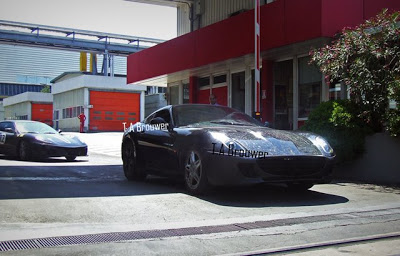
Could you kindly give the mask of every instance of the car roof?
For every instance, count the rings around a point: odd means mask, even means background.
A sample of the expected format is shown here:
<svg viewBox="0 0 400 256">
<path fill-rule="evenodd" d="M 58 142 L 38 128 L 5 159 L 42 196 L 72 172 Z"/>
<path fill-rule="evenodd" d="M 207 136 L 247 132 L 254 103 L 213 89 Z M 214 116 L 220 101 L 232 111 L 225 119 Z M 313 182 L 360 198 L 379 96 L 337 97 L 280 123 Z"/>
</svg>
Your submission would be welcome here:
<svg viewBox="0 0 400 256">
<path fill-rule="evenodd" d="M 6 122 L 21 123 L 39 123 L 38 121 L 26 120 L 4 120 L 0 121 L 1 122 Z"/>
</svg>

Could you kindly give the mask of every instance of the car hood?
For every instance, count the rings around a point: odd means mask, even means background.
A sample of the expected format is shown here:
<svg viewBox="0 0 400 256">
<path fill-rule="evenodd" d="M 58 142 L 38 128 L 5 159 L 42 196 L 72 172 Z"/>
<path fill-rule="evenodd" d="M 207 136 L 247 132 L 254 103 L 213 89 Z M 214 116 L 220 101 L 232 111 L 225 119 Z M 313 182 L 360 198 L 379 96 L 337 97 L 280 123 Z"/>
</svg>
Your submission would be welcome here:
<svg viewBox="0 0 400 256">
<path fill-rule="evenodd" d="M 25 136 L 28 136 L 35 140 L 35 142 L 39 143 L 55 145 L 55 146 L 70 147 L 76 147 L 87 146 L 84 142 L 80 141 L 76 136 L 61 134 L 58 133 L 54 134 L 25 134 Z"/>
<path fill-rule="evenodd" d="M 308 139 L 304 136 L 295 132 L 271 129 L 262 127 L 254 127 L 248 126 L 244 127 L 236 126 L 226 126 L 222 127 L 215 127 L 206 129 L 210 135 L 211 139 L 218 143 L 222 142 L 228 144 L 233 142 L 236 143 L 246 150 L 250 150 L 268 152 L 268 155 L 320 155 L 322 154 L 318 148 Z"/>
</svg>

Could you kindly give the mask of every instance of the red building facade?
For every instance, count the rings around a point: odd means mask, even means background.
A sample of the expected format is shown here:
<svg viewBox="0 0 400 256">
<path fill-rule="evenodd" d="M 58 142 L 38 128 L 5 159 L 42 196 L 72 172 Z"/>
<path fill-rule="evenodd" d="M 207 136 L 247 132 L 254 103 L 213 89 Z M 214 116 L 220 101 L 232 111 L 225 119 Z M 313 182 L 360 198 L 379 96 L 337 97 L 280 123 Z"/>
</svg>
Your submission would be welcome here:
<svg viewBox="0 0 400 256">
<path fill-rule="evenodd" d="M 308 65 L 310 49 L 323 46 L 345 27 L 354 26 L 375 15 L 383 9 L 400 10 L 400 1 L 396 0 L 279 0 L 261 6 L 261 98 L 262 120 L 271 122 L 275 128 L 286 129 L 297 129 L 307 118 L 310 111 L 322 101 L 345 96 L 345 88 L 340 85 L 326 85 L 322 74 L 313 66 Z M 250 114 L 254 111 L 254 11 L 250 10 L 129 56 L 128 58 L 127 83 L 143 83 L 148 84 L 167 83 L 169 90 L 169 100 L 171 104 L 194 103 L 208 103 L 208 98 L 211 93 L 217 96 L 218 103 L 235 108 Z"/>
</svg>

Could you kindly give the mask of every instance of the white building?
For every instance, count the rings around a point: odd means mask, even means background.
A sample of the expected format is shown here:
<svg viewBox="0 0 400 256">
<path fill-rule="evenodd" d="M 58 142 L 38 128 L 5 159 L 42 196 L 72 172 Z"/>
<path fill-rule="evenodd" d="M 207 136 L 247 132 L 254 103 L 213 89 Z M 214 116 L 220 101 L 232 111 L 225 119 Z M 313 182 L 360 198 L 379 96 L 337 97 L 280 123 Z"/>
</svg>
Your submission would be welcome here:
<svg viewBox="0 0 400 256">
<path fill-rule="evenodd" d="M 126 84 L 126 76 L 120 76 L 110 77 L 80 72 L 66 72 L 51 81 L 53 84 L 52 89 L 52 93 L 54 97 L 54 128 L 69 131 L 79 131 L 80 122 L 78 118 L 79 114 L 83 111 L 86 117 L 84 126 L 85 131 L 123 131 L 124 123 L 128 124 L 137 122 L 144 118 L 144 99 L 146 86 L 134 84 Z"/>
<path fill-rule="evenodd" d="M 38 121 L 46 123 L 52 126 L 53 95 L 49 93 L 31 92 L 27 92 L 20 94 L 3 99 L 4 113 L 4 118 L 7 119 L 30 120 Z"/>
</svg>

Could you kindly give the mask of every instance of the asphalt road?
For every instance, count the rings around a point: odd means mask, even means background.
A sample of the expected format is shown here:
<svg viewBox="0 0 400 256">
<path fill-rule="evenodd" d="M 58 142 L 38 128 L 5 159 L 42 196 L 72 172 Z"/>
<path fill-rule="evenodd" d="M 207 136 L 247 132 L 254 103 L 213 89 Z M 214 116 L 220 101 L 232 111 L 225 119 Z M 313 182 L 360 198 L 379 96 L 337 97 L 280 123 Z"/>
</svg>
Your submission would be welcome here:
<svg viewBox="0 0 400 256">
<path fill-rule="evenodd" d="M 2 246 L 5 255 L 152 255 L 156 254 L 174 255 L 252 254 L 277 252 L 281 254 L 318 255 L 333 255 L 348 252 L 365 255 L 400 255 L 400 190 L 386 187 L 365 184 L 341 183 L 314 186 L 310 191 L 298 194 L 288 192 L 283 187 L 260 185 L 256 186 L 215 188 L 208 196 L 194 197 L 186 194 L 182 181 L 151 177 L 144 182 L 128 182 L 123 175 L 120 156 L 120 145 L 121 133 L 78 134 L 89 146 L 89 156 L 78 158 L 73 162 L 66 162 L 62 157 L 36 162 L 23 162 L 0 155 L 0 253 Z M 8 249 L 12 240 L 33 242 L 36 249 Z"/>
</svg>

